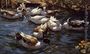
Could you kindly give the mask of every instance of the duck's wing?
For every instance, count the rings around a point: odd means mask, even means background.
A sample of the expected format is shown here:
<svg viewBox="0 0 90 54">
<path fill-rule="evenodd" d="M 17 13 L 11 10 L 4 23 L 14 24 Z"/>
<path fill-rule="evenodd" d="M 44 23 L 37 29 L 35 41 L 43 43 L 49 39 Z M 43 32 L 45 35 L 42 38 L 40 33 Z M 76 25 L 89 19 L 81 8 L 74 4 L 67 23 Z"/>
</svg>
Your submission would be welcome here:
<svg viewBox="0 0 90 54">
<path fill-rule="evenodd" d="M 42 16 L 36 15 L 38 16 L 31 17 L 31 19 L 40 20 L 46 16 Z"/>
<path fill-rule="evenodd" d="M 55 22 L 51 21 L 49 21 L 51 26 L 57 26 L 57 24 Z"/>
<path fill-rule="evenodd" d="M 46 23 L 49 19 L 45 17 L 40 20 L 42 23 Z"/>
<path fill-rule="evenodd" d="M 30 12 L 33 14 L 40 14 L 42 10 L 43 9 L 39 9 L 38 7 L 34 9 Z"/>
<path fill-rule="evenodd" d="M 31 10 L 32 13 L 37 10 L 39 9 L 37 8 L 35 8 Z"/>
<path fill-rule="evenodd" d="M 57 20 L 53 15 L 52 17 L 51 15 L 50 20 L 54 21 L 58 21 Z"/>
<path fill-rule="evenodd" d="M 47 27 L 47 23 L 43 24 L 41 24 L 41 28 L 45 30 Z"/>
<path fill-rule="evenodd" d="M 23 38 L 27 40 L 33 37 L 30 35 L 28 35 L 22 32 L 20 32 L 20 34 L 22 37 Z"/>
</svg>

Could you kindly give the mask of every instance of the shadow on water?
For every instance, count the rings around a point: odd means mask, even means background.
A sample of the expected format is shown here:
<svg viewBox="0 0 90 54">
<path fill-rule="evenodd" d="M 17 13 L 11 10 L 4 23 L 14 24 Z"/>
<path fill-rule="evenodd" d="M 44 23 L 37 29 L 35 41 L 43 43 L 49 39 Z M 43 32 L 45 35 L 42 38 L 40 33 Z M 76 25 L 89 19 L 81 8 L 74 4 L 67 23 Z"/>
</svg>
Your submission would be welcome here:
<svg viewBox="0 0 90 54">
<path fill-rule="evenodd" d="M 17 43 L 14 38 L 14 33 L 17 32 L 21 32 L 21 31 L 27 34 L 32 34 L 33 29 L 37 26 L 37 25 L 30 23 L 28 23 L 28 21 L 25 17 L 23 21 L 13 21 L 15 22 L 10 21 L 12 22 L 3 20 L 0 19 L 0 54 L 81 54 L 77 51 L 79 50 L 74 49 L 74 47 L 77 43 L 77 42 L 81 40 L 79 39 L 83 39 L 84 35 L 84 33 L 80 33 L 70 32 L 63 32 L 65 33 L 57 32 L 59 33 L 55 32 L 57 33 L 52 32 L 52 34 L 50 38 L 51 38 L 51 42 L 50 45 L 47 46 L 43 49 L 39 50 L 35 50 L 35 51 L 27 49 Z M 65 20 L 64 17 L 63 20 Z"/>
</svg>

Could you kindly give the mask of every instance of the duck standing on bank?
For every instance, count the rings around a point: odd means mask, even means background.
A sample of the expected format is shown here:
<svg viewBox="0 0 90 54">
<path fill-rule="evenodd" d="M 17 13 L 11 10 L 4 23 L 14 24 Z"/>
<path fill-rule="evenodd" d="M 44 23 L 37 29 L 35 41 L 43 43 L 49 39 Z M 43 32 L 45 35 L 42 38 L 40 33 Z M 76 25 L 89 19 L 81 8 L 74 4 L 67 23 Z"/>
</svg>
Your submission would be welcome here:
<svg viewBox="0 0 90 54">
<path fill-rule="evenodd" d="M 58 20 L 53 16 L 52 15 L 47 23 L 49 28 L 53 31 L 60 31 L 62 26 L 60 22 L 58 21 L 60 20 Z"/>
<path fill-rule="evenodd" d="M 42 42 L 38 41 L 38 39 L 37 38 L 30 35 L 27 35 L 22 32 L 20 33 L 16 33 L 16 37 L 15 37 L 17 41 L 18 42 L 23 46 L 26 48 L 33 49 L 39 49 L 43 47 L 44 45 Z"/>
</svg>

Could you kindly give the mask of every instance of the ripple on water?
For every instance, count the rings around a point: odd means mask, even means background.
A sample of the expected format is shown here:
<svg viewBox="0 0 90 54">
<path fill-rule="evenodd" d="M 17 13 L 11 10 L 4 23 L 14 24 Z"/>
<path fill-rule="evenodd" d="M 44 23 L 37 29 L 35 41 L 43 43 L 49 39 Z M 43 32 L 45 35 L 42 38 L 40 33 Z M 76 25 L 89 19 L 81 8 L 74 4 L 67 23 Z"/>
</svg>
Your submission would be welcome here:
<svg viewBox="0 0 90 54">
<path fill-rule="evenodd" d="M 14 35 L 16 31 L 17 32 L 23 32 L 27 34 L 31 34 L 33 30 L 34 27 L 35 29 L 36 25 L 32 24 L 28 24 L 27 20 L 25 20 L 23 21 L 10 22 L 8 21 L 0 21 L 0 54 L 74 54 L 69 52 L 72 52 L 70 51 L 74 52 L 76 51 L 72 50 L 72 47 L 68 46 L 65 45 L 71 45 L 69 44 L 73 45 L 75 42 L 75 41 L 79 40 L 80 37 L 85 36 L 82 34 L 74 34 L 73 32 L 73 35 L 71 35 L 72 33 L 70 35 L 68 34 L 64 34 L 66 33 L 59 35 L 62 37 L 58 37 L 61 39 L 57 42 L 60 42 L 59 46 L 58 44 L 54 44 L 54 43 L 46 47 L 47 49 L 44 50 L 44 49 L 34 51 L 26 50 L 28 49 L 21 47 L 23 46 L 18 46 L 18 42 L 17 44 L 14 38 L 14 36 L 8 36 L 8 34 Z M 52 43 L 53 42 L 57 41 L 55 40 L 56 36 L 55 38 L 56 35 L 53 35 L 57 33 L 55 33 L 51 36 L 53 37 L 49 37 L 53 39 Z M 76 52 L 75 54 L 77 54 Z"/>
</svg>

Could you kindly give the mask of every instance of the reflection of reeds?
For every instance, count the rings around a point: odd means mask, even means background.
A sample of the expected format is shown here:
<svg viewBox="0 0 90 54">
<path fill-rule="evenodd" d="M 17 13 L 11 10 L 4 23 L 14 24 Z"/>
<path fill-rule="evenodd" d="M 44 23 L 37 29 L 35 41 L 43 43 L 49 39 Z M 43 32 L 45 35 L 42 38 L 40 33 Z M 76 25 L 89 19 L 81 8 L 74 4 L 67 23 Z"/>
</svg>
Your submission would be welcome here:
<svg viewBox="0 0 90 54">
<path fill-rule="evenodd" d="M 6 8 L 10 7 L 11 9 L 11 7 L 16 5 L 16 0 L 0 0 L 0 8 Z"/>
</svg>

